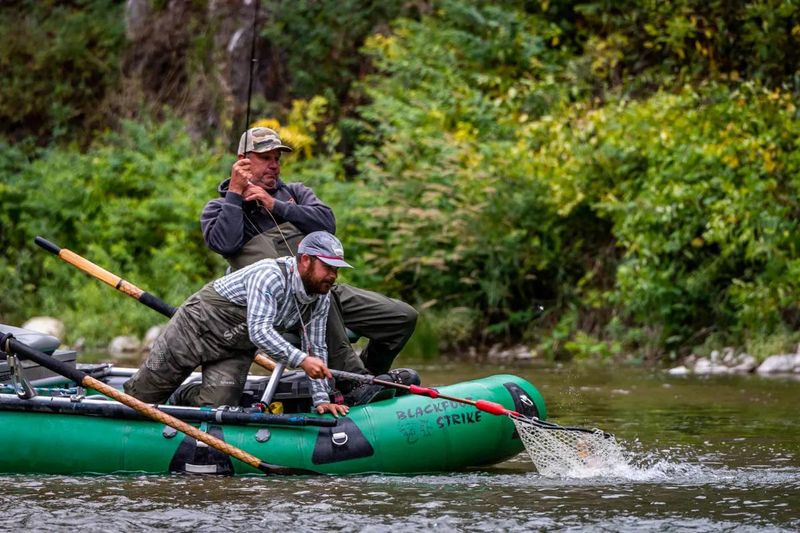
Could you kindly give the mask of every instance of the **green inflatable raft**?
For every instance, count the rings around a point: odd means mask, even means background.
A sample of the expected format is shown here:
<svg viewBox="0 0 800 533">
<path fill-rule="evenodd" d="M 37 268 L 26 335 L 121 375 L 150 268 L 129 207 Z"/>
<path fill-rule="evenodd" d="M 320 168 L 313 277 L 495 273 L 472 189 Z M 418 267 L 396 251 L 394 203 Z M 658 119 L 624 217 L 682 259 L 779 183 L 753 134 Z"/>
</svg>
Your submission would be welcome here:
<svg viewBox="0 0 800 533">
<path fill-rule="evenodd" d="M 488 466 L 508 459 L 524 450 L 511 419 L 478 410 L 473 406 L 444 399 L 408 394 L 350 408 L 349 416 L 337 418 L 306 413 L 271 415 L 247 409 L 217 409 L 182 407 L 163 407 L 172 415 L 272 465 L 323 474 L 389 473 L 402 474 L 449 471 Z M 37 374 L 41 369 L 25 360 L 10 369 L 8 361 L 0 361 L 0 423 L 4 429 L 0 435 L 0 473 L 85 474 L 136 473 L 165 474 L 173 472 L 232 475 L 260 474 L 258 470 L 165 425 L 146 419 L 131 408 L 51 375 Z M 513 375 L 497 375 L 439 388 L 440 393 L 454 397 L 495 402 L 511 410 L 546 419 L 544 400 L 533 384 Z M 118 387 L 130 371 L 97 364 L 93 370 L 104 381 Z M 74 364 L 74 352 L 49 351 L 52 357 Z M 28 390 L 19 382 L 21 373 L 36 376 Z M 254 383 L 267 378 L 253 376 Z"/>
</svg>

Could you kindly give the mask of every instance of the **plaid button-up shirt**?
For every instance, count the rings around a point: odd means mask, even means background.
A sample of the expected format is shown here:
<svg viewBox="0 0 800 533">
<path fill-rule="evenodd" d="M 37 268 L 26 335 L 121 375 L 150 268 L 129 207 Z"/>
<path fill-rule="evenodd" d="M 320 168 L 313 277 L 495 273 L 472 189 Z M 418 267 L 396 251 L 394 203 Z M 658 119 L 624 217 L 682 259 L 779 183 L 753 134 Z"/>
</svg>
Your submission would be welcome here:
<svg viewBox="0 0 800 533">
<path fill-rule="evenodd" d="M 289 367 L 298 367 L 309 353 L 320 358 L 327 364 L 326 326 L 330 303 L 330 295 L 307 295 L 293 257 L 264 259 L 216 280 L 213 284 L 214 289 L 222 296 L 237 305 L 247 306 L 247 323 L 250 340 L 276 361 L 285 363 Z M 300 325 L 300 317 L 308 315 L 309 306 L 311 310 L 302 338 L 301 351 L 291 345 L 276 329 L 291 330 Z M 315 406 L 329 401 L 329 387 L 326 379 L 311 380 L 312 399 Z M 286 266 L 286 277 L 282 271 L 279 262 Z"/>
</svg>

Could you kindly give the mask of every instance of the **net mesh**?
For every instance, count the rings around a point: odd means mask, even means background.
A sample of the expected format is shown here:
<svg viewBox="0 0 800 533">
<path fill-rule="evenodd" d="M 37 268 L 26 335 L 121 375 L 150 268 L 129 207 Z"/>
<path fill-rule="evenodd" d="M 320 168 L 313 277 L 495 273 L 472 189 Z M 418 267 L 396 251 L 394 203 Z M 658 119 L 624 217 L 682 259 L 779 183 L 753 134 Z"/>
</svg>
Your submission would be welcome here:
<svg viewBox="0 0 800 533">
<path fill-rule="evenodd" d="M 598 429 L 586 430 L 575 428 L 567 428 L 536 420 L 511 416 L 512 419 L 530 457 L 540 474 L 547 477 L 585 477 L 608 472 L 624 463 L 623 450 L 614 437 Z"/>
</svg>

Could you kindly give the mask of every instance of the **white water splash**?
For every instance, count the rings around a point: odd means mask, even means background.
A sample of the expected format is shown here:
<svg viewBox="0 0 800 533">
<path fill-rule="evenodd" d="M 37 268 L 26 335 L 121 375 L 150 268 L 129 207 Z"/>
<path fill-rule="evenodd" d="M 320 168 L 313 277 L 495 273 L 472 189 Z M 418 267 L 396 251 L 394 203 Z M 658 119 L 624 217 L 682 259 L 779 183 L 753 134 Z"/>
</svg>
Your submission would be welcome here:
<svg viewBox="0 0 800 533">
<path fill-rule="evenodd" d="M 539 474 L 545 478 L 582 480 L 593 479 L 615 481 L 622 480 L 644 482 L 674 480 L 680 478 L 690 478 L 709 477 L 709 471 L 700 465 L 671 461 L 667 455 L 637 454 L 626 448 L 612 436 L 598 430 L 591 432 L 560 430 L 528 424 L 523 420 L 515 422 L 528 454 Z"/>
</svg>

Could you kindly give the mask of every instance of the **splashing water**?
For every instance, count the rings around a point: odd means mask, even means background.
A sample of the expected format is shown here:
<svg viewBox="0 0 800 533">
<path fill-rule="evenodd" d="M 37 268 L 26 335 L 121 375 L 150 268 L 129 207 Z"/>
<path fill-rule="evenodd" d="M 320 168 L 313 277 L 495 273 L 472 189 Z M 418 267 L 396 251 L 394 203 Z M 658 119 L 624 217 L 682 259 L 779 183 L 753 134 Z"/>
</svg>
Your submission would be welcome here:
<svg viewBox="0 0 800 533">
<path fill-rule="evenodd" d="M 586 430 L 556 426 L 539 426 L 524 419 L 512 418 L 528 454 L 540 475 L 547 478 L 570 479 L 590 479 L 619 480 L 645 482 L 687 478 L 700 479 L 708 477 L 709 473 L 701 466 L 688 464 L 684 462 L 675 463 L 664 457 L 651 455 L 637 456 L 617 441 L 615 437 L 598 429 Z"/>
<path fill-rule="evenodd" d="M 578 478 L 597 477 L 617 477 L 622 473 L 630 470 L 631 466 L 623 448 L 614 437 L 598 429 L 592 430 L 582 430 L 551 425 L 540 425 L 524 418 L 512 418 L 525 447 L 539 473 L 546 477 Z"/>
</svg>

